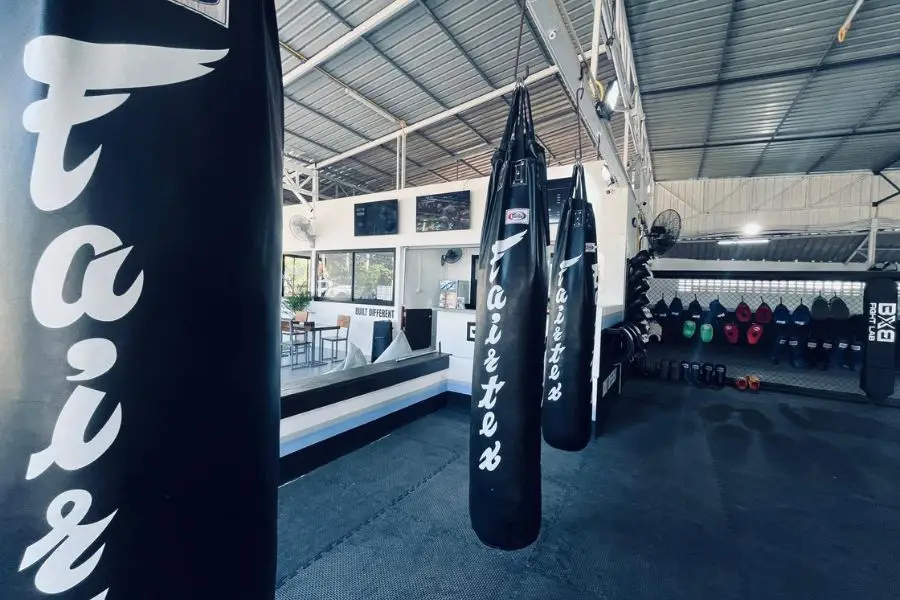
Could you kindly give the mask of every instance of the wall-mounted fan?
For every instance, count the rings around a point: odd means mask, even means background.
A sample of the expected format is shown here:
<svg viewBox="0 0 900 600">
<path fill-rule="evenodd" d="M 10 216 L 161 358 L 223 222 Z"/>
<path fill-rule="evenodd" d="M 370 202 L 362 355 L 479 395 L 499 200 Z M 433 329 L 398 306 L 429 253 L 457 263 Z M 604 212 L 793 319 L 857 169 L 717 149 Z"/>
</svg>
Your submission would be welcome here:
<svg viewBox="0 0 900 600">
<path fill-rule="evenodd" d="M 680 235 L 682 224 L 682 220 L 680 214 L 676 211 L 672 209 L 666 209 L 658 214 L 651 225 L 648 232 L 647 237 L 650 247 L 650 252 L 655 256 L 661 256 L 675 245 Z"/>
<path fill-rule="evenodd" d="M 314 222 L 312 218 L 301 214 L 298 214 L 291 217 L 289 224 L 290 231 L 294 237 L 301 241 L 305 240 L 309 243 L 310 247 L 315 247 L 315 233 Z"/>
<path fill-rule="evenodd" d="M 461 249 L 457 248 L 449 248 L 446 252 L 441 258 L 441 265 L 443 266 L 446 264 L 453 264 L 459 261 L 462 257 L 462 253 Z"/>
</svg>

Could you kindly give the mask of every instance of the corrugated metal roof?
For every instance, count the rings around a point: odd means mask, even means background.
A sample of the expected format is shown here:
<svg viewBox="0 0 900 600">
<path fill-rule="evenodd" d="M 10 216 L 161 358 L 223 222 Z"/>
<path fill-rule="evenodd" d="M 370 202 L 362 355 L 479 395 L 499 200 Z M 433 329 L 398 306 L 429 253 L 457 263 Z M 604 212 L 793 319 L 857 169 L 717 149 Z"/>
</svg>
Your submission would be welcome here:
<svg viewBox="0 0 900 600">
<path fill-rule="evenodd" d="M 626 5 L 657 180 L 871 169 L 900 161 L 900 35 L 900 13 L 895 0 L 866 0 L 844 45 L 831 44 L 854 0 L 629 0 Z M 521 6 L 519 0 L 419 0 L 288 87 L 285 104 L 286 150 L 308 162 L 320 161 L 397 130 L 399 126 L 347 94 L 348 86 L 398 119 L 412 124 L 512 81 Z M 490 156 L 503 128 L 508 106 L 500 98 L 409 136 L 407 179 L 410 186 L 488 174 Z M 311 57 L 389 5 L 391 0 L 277 0 L 283 67 L 287 71 L 301 63 L 296 54 Z M 572 161 L 577 144 L 570 101 L 557 77 L 532 86 L 537 131 L 552 164 Z M 395 182 L 395 146 L 393 142 L 333 165 L 331 172 L 367 189 L 389 189 Z M 592 0 L 561 0 L 584 49 L 590 45 L 593 9 Z M 524 34 L 520 73 L 542 69 L 550 64 L 529 23 Z M 618 115 L 611 124 L 621 152 L 623 121 Z M 603 60 L 601 79 L 613 78 L 611 63 Z M 825 66 L 810 77 L 819 61 Z"/>
<path fill-rule="evenodd" d="M 645 90 L 715 81 L 719 68 L 732 0 L 633 0 L 626 3 L 633 50 L 640 84 Z"/>
<path fill-rule="evenodd" d="M 348 87 L 398 119 L 412 124 L 513 81 L 521 4 L 516 0 L 420 0 L 287 87 L 285 109 L 286 151 L 306 161 L 320 161 L 397 130 L 399 126 L 347 94 Z M 407 136 L 407 184 L 414 185 L 488 175 L 490 155 L 499 140 L 509 108 L 504 99 L 498 99 Z M 296 53 L 309 58 L 390 4 L 390 0 L 279 0 L 277 5 L 284 71 L 301 64 Z M 539 140 L 545 145 L 551 164 L 572 161 L 577 143 L 572 105 L 557 77 L 532 85 L 533 110 Z M 371 189 L 389 189 L 395 185 L 396 144 L 392 142 L 333 165 L 330 171 L 351 183 Z M 564 0 L 579 41 L 587 47 L 590 42 L 593 11 L 591 0 Z M 520 72 L 541 70 L 550 64 L 528 23 L 523 39 Z M 617 145 L 621 145 L 623 119 L 617 115 L 612 122 Z M 608 81 L 613 75 L 612 64 L 602 59 L 600 78 Z M 593 152 L 586 132 L 582 131 L 586 155 Z"/>
<path fill-rule="evenodd" d="M 861 8 L 844 44 L 835 43 L 837 31 L 855 0 L 691 0 L 633 0 L 626 7 L 658 180 L 793 173 L 884 168 L 900 149 L 892 130 L 900 128 L 900 11 L 894 0 L 867 0 Z M 874 131 L 884 135 L 852 137 Z M 733 7 L 730 29 L 727 18 Z"/>
</svg>

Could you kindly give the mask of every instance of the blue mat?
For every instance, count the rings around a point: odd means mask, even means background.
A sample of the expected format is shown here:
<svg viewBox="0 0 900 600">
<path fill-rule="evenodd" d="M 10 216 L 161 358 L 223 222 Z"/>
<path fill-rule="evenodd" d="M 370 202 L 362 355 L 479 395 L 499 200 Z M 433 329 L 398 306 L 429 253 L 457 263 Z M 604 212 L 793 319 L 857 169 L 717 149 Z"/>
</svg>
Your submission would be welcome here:
<svg viewBox="0 0 900 600">
<path fill-rule="evenodd" d="M 484 548 L 470 531 L 467 510 L 467 413 L 452 408 L 437 412 L 281 488 L 279 600 L 582 599 L 798 600 L 897 599 L 900 580 L 900 414 L 898 410 L 777 395 L 688 389 L 668 384 L 630 382 L 604 436 L 576 455 L 543 448 L 543 529 L 536 545 L 510 554 Z"/>
</svg>

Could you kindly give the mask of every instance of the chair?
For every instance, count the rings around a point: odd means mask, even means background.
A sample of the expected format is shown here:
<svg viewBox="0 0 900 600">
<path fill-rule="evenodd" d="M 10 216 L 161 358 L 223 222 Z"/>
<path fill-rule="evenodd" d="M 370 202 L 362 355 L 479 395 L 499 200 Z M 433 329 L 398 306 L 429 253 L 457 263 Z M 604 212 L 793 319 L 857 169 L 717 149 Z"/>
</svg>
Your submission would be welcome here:
<svg viewBox="0 0 900 600">
<path fill-rule="evenodd" d="M 310 362 L 310 358 L 311 342 L 308 337 L 308 332 L 301 326 L 295 325 L 293 321 L 282 320 L 281 331 L 282 340 L 281 345 L 283 354 L 285 346 L 287 346 L 291 369 L 308 366 Z M 294 356 L 306 355 L 306 364 L 301 364 L 294 360 Z"/>
<path fill-rule="evenodd" d="M 350 322 L 350 316 L 344 315 L 338 315 L 337 324 L 341 328 L 332 335 L 328 336 L 323 336 L 321 340 L 323 344 L 327 343 L 331 344 L 330 359 L 332 362 L 338 360 L 338 348 L 340 343 L 343 342 L 345 347 L 345 357 L 347 353 Z"/>
</svg>

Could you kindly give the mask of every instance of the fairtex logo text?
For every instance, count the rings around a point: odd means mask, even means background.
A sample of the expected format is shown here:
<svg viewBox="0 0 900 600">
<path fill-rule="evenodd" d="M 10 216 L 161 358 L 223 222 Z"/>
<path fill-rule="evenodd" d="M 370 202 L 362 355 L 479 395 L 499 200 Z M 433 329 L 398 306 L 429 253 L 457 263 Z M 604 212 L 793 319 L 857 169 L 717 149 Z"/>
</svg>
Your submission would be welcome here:
<svg viewBox="0 0 900 600">
<path fill-rule="evenodd" d="M 31 200 L 39 210 L 49 213 L 64 209 L 78 199 L 92 181 L 103 151 L 102 145 L 76 167 L 67 171 L 64 161 L 73 127 L 102 118 L 120 108 L 130 97 L 129 90 L 175 84 L 202 77 L 214 69 L 203 65 L 220 61 L 229 50 L 196 50 L 119 44 L 96 44 L 55 36 L 41 36 L 26 44 L 23 69 L 33 81 L 47 86 L 47 96 L 27 106 L 23 116 L 24 128 L 37 135 L 30 190 Z M 35 319 L 46 329 L 58 330 L 71 327 L 84 318 L 111 324 L 127 316 L 139 301 L 145 284 L 143 270 L 127 286 L 118 273 L 132 250 L 113 230 L 89 222 L 69 223 L 69 227 L 49 243 L 38 260 L 32 282 L 31 303 Z M 107 393 L 92 387 L 94 380 L 111 371 L 117 360 L 117 346 L 113 340 L 96 337 L 75 341 L 67 350 L 66 361 L 75 372 L 66 379 L 76 384 L 62 408 L 45 448 L 31 455 L 25 477 L 28 482 L 42 476 L 53 467 L 74 473 L 97 462 L 114 446 L 122 426 L 127 398 L 117 398 L 114 410 L 104 423 L 97 422 L 97 412 Z M 89 490 L 72 489 L 59 492 L 46 509 L 47 533 L 25 549 L 19 567 L 20 572 L 39 564 L 34 576 L 35 589 L 49 596 L 66 593 L 83 583 L 97 569 L 106 545 L 98 542 L 117 515 L 117 509 L 93 522 L 86 522 L 94 500 Z M 72 270 L 84 248 L 94 255 L 81 274 Z M 67 282 L 81 282 L 77 300 L 66 292 Z M 108 588 L 90 600 L 105 600 Z M 69 213 L 91 217 L 90 209 Z"/>
</svg>

